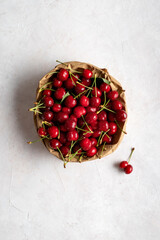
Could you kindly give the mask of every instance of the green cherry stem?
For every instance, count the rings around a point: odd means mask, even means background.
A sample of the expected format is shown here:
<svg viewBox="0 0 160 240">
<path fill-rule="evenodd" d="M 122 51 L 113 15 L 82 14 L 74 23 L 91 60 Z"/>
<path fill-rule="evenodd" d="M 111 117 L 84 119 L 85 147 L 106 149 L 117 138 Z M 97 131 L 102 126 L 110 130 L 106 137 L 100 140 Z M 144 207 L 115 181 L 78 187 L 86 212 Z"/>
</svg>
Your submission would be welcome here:
<svg viewBox="0 0 160 240">
<path fill-rule="evenodd" d="M 94 77 L 95 87 L 95 95 L 97 98 L 97 93 L 96 80 L 96 73 Z"/>
<path fill-rule="evenodd" d="M 101 152 L 99 156 L 99 158 L 101 158 L 103 153 L 106 142 L 105 141 L 102 147 Z"/>
<path fill-rule="evenodd" d="M 117 120 L 115 118 L 115 121 L 119 129 L 125 134 L 126 134 L 128 133 L 124 131 L 120 126 Z"/>
<path fill-rule="evenodd" d="M 135 149 L 136 148 L 132 148 L 131 151 L 130 155 L 129 156 L 128 163 L 129 163 L 133 153 Z"/>
<path fill-rule="evenodd" d="M 52 82 L 49 82 L 45 84 L 39 89 L 39 92 L 43 91 L 45 86 L 49 86 L 47 85 L 52 84 Z"/>
</svg>

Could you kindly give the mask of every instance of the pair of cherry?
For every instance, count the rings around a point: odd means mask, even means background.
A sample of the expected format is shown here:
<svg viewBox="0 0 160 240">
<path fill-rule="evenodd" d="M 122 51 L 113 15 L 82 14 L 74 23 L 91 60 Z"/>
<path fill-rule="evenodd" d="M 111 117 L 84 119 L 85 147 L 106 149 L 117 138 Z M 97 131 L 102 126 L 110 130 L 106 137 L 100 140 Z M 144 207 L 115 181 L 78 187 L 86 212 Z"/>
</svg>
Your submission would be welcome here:
<svg viewBox="0 0 160 240">
<path fill-rule="evenodd" d="M 124 171 L 126 174 L 130 174 L 133 170 L 133 166 L 130 164 L 129 163 L 134 150 L 136 149 L 134 148 L 132 148 L 131 151 L 128 161 L 122 161 L 119 166 L 121 169 L 124 169 Z"/>
</svg>

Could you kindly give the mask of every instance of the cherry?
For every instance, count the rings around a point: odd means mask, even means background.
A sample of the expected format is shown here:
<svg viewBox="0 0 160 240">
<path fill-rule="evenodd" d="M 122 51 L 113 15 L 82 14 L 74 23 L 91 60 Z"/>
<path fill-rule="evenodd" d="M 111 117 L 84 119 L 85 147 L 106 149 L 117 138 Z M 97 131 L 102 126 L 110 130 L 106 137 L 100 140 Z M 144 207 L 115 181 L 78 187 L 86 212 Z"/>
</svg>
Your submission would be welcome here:
<svg viewBox="0 0 160 240">
<path fill-rule="evenodd" d="M 65 106 L 66 106 L 70 108 L 72 108 L 76 106 L 77 104 L 77 103 L 76 99 L 72 98 L 74 97 L 70 95 L 71 96 L 66 97 L 65 102 L 64 100 Z"/>
<path fill-rule="evenodd" d="M 69 131 L 67 134 L 67 140 L 70 141 L 74 141 L 78 140 L 79 136 L 78 132 L 76 130 L 71 130 L 73 131 Z"/>
<path fill-rule="evenodd" d="M 77 119 L 75 115 L 73 113 L 71 116 L 70 114 L 70 119 L 74 120 L 77 124 Z"/>
<path fill-rule="evenodd" d="M 81 106 L 76 106 L 78 107 L 75 107 L 73 111 L 74 115 L 78 118 L 82 117 L 81 116 L 86 114 L 86 109 L 85 108 Z"/>
<path fill-rule="evenodd" d="M 86 126 L 82 129 L 86 130 L 81 132 L 84 132 L 82 133 L 83 137 L 88 138 L 93 134 L 92 128 L 89 124 L 89 126 Z"/>
<path fill-rule="evenodd" d="M 110 122 L 114 122 L 116 119 L 116 114 L 115 114 L 111 112 L 109 112 L 108 115 L 108 119 Z"/>
<path fill-rule="evenodd" d="M 109 122 L 109 128 L 110 130 L 108 132 L 109 135 L 112 135 L 116 133 L 117 131 L 117 127 L 116 123 L 112 122 Z"/>
<path fill-rule="evenodd" d="M 60 131 L 64 132 L 68 132 L 67 131 L 64 125 L 60 125 Z"/>
<path fill-rule="evenodd" d="M 99 130 L 95 130 L 93 134 L 92 133 L 92 137 L 96 138 L 100 136 L 101 135 L 101 131 Z"/>
<path fill-rule="evenodd" d="M 98 114 L 98 120 L 107 120 L 107 114 L 104 110 L 102 111 Z"/>
<path fill-rule="evenodd" d="M 41 126 L 38 130 L 38 133 L 40 137 L 43 137 L 47 135 L 47 133 L 46 129 L 45 129 L 42 127 Z"/>
<path fill-rule="evenodd" d="M 75 81 L 76 83 L 77 79 L 75 77 L 73 81 L 73 77 L 72 79 L 70 78 L 68 78 L 64 83 L 65 88 L 69 90 L 73 88 L 76 84 Z"/>
<path fill-rule="evenodd" d="M 92 146 L 91 142 L 89 138 L 84 138 L 86 139 L 82 139 L 80 142 L 80 145 L 84 151 L 88 151 L 91 147 Z"/>
<path fill-rule="evenodd" d="M 91 112 L 87 113 L 87 115 L 85 117 L 85 119 L 88 124 L 92 124 L 93 122 L 97 121 L 98 117 L 96 113 Z"/>
<path fill-rule="evenodd" d="M 120 122 L 125 122 L 125 121 L 127 118 L 127 113 L 123 110 L 118 110 L 116 113 L 116 120 Z"/>
<path fill-rule="evenodd" d="M 98 130 L 103 131 L 107 131 L 109 129 L 109 125 L 107 121 L 106 120 L 102 120 L 98 122 Z"/>
<path fill-rule="evenodd" d="M 48 134 L 49 134 L 51 138 L 56 138 L 58 136 L 59 132 L 58 128 L 56 126 L 52 126 L 48 128 Z"/>
<path fill-rule="evenodd" d="M 59 100 L 61 100 L 64 96 L 66 93 L 65 89 L 63 88 L 58 88 L 54 93 L 54 97 Z"/>
<path fill-rule="evenodd" d="M 127 167 L 128 166 L 128 162 L 126 161 L 122 161 L 119 166 L 119 167 L 123 169 Z"/>
<path fill-rule="evenodd" d="M 80 79 L 80 75 L 76 73 L 76 74 L 73 75 L 75 76 L 71 75 L 71 79 L 75 82 L 76 82 Z"/>
<path fill-rule="evenodd" d="M 129 164 L 128 166 L 124 168 L 124 170 L 126 174 L 130 174 L 133 170 L 133 169 L 132 165 Z"/>
<path fill-rule="evenodd" d="M 65 107 L 63 107 L 62 110 L 62 112 L 67 113 L 69 115 L 71 112 L 71 108 Z"/>
<path fill-rule="evenodd" d="M 104 82 L 104 84 L 103 82 L 100 86 L 100 90 L 103 92 L 107 92 L 108 93 L 109 92 L 111 88 L 110 85 L 109 85 Z"/>
<path fill-rule="evenodd" d="M 61 151 L 63 156 L 65 157 L 68 153 L 69 152 L 69 148 L 67 146 L 63 146 L 60 148 L 60 152 Z"/>
<path fill-rule="evenodd" d="M 95 121 L 91 123 L 91 126 L 93 130 L 96 130 L 98 127 L 98 121 Z"/>
<path fill-rule="evenodd" d="M 42 94 L 43 96 L 47 96 L 50 97 L 52 92 L 51 90 L 47 89 L 45 90 L 44 90 Z"/>
<path fill-rule="evenodd" d="M 91 78 L 93 73 L 92 72 L 92 71 L 88 69 L 84 69 L 83 72 L 83 77 L 87 79 L 90 79 Z"/>
<path fill-rule="evenodd" d="M 85 96 L 81 96 L 79 101 L 80 105 L 85 107 L 89 106 L 89 98 Z"/>
<path fill-rule="evenodd" d="M 97 148 L 93 146 L 86 152 L 86 154 L 89 158 L 90 157 L 94 156 L 97 152 Z"/>
<path fill-rule="evenodd" d="M 75 129 L 76 127 L 76 122 L 72 119 L 68 119 L 65 121 L 65 125 L 64 125 L 67 131 L 71 131 Z"/>
<path fill-rule="evenodd" d="M 62 81 L 56 78 L 54 78 L 53 81 L 53 86 L 56 88 L 60 88 L 62 85 Z"/>
<path fill-rule="evenodd" d="M 77 155 L 81 155 L 82 150 L 79 144 L 75 144 L 77 145 L 74 145 L 73 150 L 74 153 L 77 152 L 76 156 Z"/>
<path fill-rule="evenodd" d="M 81 93 L 85 91 L 85 87 L 82 85 L 78 83 L 77 84 L 74 89 L 76 93 L 77 94 Z"/>
<path fill-rule="evenodd" d="M 66 143 L 67 140 L 66 135 L 64 132 L 60 132 L 60 138 L 59 139 L 62 144 Z"/>
<path fill-rule="evenodd" d="M 97 97 L 101 97 L 102 93 L 97 87 L 93 87 L 93 90 L 91 91 L 92 95 Z"/>
<path fill-rule="evenodd" d="M 92 112 L 96 112 L 97 110 L 97 108 L 95 107 L 88 106 L 86 109 L 86 111 L 87 113 Z"/>
<path fill-rule="evenodd" d="M 119 110 L 121 110 L 123 106 L 122 107 L 122 103 L 118 100 L 114 100 L 112 103 L 112 109 L 116 111 Z"/>
<path fill-rule="evenodd" d="M 52 107 L 54 103 L 54 102 L 53 98 L 46 96 L 43 98 L 44 105 L 47 107 Z"/>
<path fill-rule="evenodd" d="M 57 73 L 57 78 L 62 81 L 66 81 L 68 79 L 69 75 L 68 71 L 67 70 L 62 68 L 62 70 L 61 68 L 58 74 Z"/>
<path fill-rule="evenodd" d="M 108 143 L 108 144 L 112 142 L 112 136 L 109 136 L 105 135 L 102 140 L 102 142 L 104 142 Z"/>
<path fill-rule="evenodd" d="M 55 103 L 54 104 L 52 108 L 53 111 L 56 112 L 60 112 L 62 107 L 61 108 L 61 104 Z"/>
<path fill-rule="evenodd" d="M 52 120 L 54 116 L 53 112 L 49 111 L 45 111 L 44 113 L 43 111 L 42 118 L 42 119 L 48 122 Z"/>
<path fill-rule="evenodd" d="M 66 113 L 62 112 L 58 112 L 57 115 L 57 120 L 61 123 L 65 122 L 69 117 L 70 116 Z"/>
<path fill-rule="evenodd" d="M 56 147 L 60 148 L 62 144 L 61 145 L 60 141 L 56 139 L 52 139 L 51 141 L 50 139 L 50 144 L 51 148 L 56 149 L 58 148 Z"/>
<path fill-rule="evenodd" d="M 90 138 L 91 144 L 94 148 L 97 144 L 97 142 L 96 138 L 92 138 L 94 137 Z"/>
<path fill-rule="evenodd" d="M 101 98 L 99 97 L 93 97 L 91 98 L 90 99 L 90 106 L 93 107 L 98 107 L 99 106 L 101 102 Z"/>
<path fill-rule="evenodd" d="M 110 100 L 114 101 L 113 100 L 117 99 L 119 95 L 117 91 L 110 91 L 112 92 L 108 92 L 107 96 Z"/>
<path fill-rule="evenodd" d="M 84 85 L 89 87 L 90 86 L 92 82 L 91 79 L 87 79 L 83 78 L 82 79 L 81 83 Z"/>
</svg>

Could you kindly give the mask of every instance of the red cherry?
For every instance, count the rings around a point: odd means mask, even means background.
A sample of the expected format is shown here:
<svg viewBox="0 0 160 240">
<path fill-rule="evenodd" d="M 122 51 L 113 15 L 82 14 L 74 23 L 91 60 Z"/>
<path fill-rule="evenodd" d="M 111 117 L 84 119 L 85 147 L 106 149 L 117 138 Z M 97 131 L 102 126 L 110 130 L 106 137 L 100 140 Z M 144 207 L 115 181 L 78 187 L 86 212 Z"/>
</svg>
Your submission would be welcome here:
<svg viewBox="0 0 160 240">
<path fill-rule="evenodd" d="M 90 99 L 90 106 L 93 107 L 98 107 L 99 106 L 101 102 L 101 98 L 99 97 L 93 97 L 91 98 Z"/>
<path fill-rule="evenodd" d="M 96 112 L 97 110 L 97 108 L 95 107 L 88 106 L 86 109 L 86 111 L 87 113 L 92 112 Z"/>
<path fill-rule="evenodd" d="M 112 91 L 108 93 L 107 96 L 109 99 L 113 101 L 113 100 L 117 99 L 119 95 L 117 91 Z"/>
<path fill-rule="evenodd" d="M 92 147 L 91 142 L 89 138 L 84 138 L 86 139 L 82 139 L 80 142 L 80 145 L 84 151 L 88 151 L 91 147 L 91 145 Z"/>
<path fill-rule="evenodd" d="M 51 138 L 56 138 L 58 136 L 59 132 L 58 128 L 56 126 L 52 126 L 48 128 L 48 134 L 49 134 Z"/>
<path fill-rule="evenodd" d="M 102 111 L 98 114 L 98 120 L 107 120 L 107 114 L 104 110 Z"/>
<path fill-rule="evenodd" d="M 117 131 L 117 127 L 116 123 L 112 122 L 109 122 L 109 128 L 110 130 L 108 132 L 109 135 L 112 135 L 116 133 Z"/>
<path fill-rule="evenodd" d="M 133 170 L 133 169 L 132 165 L 129 164 L 128 166 L 124 168 L 124 170 L 126 174 L 130 174 Z"/>
<path fill-rule="evenodd" d="M 83 129 L 86 131 L 82 131 L 82 133 L 83 137 L 88 138 L 93 134 L 92 128 L 89 124 L 87 127 L 86 125 Z"/>
<path fill-rule="evenodd" d="M 112 109 L 116 111 L 119 110 L 123 109 L 121 108 L 123 107 L 121 102 L 117 100 L 114 100 L 112 103 Z"/>
<path fill-rule="evenodd" d="M 63 146 L 60 148 L 60 152 L 61 151 L 63 156 L 65 157 L 68 153 L 69 152 L 69 148 L 67 146 Z"/>
<path fill-rule="evenodd" d="M 77 124 L 77 119 L 75 115 L 73 114 L 71 114 L 70 117 L 70 119 L 74 120 Z"/>
<path fill-rule="evenodd" d="M 96 138 L 100 136 L 101 135 L 101 131 L 99 130 L 95 130 L 93 134 L 92 133 L 92 137 Z"/>
<path fill-rule="evenodd" d="M 65 88 L 69 90 L 73 88 L 76 84 L 75 81 L 76 83 L 77 79 L 73 80 L 73 78 L 71 79 L 72 78 L 68 78 L 64 83 Z"/>
<path fill-rule="evenodd" d="M 86 152 L 86 154 L 89 158 L 90 157 L 94 156 L 97 152 L 97 148 L 93 146 Z"/>
<path fill-rule="evenodd" d="M 82 79 L 81 83 L 86 86 L 90 86 L 92 82 L 91 79 L 87 79 L 83 78 Z"/>
<path fill-rule="evenodd" d="M 111 112 L 109 112 L 108 115 L 108 121 L 113 122 L 116 120 L 116 114 L 115 114 Z"/>
<path fill-rule="evenodd" d="M 66 143 L 67 140 L 66 135 L 64 132 L 60 132 L 60 138 L 59 139 L 62 144 Z"/>
<path fill-rule="evenodd" d="M 91 144 L 94 148 L 97 144 L 97 142 L 96 138 L 90 138 Z"/>
<path fill-rule="evenodd" d="M 87 114 L 86 113 L 86 109 L 85 108 L 81 106 L 76 106 L 78 107 L 75 107 L 73 112 L 76 117 L 79 118 L 83 115 Z"/>
<path fill-rule="evenodd" d="M 63 107 L 62 110 L 62 112 L 67 113 L 69 115 L 71 112 L 71 108 L 65 107 Z"/>
<path fill-rule="evenodd" d="M 42 127 L 41 126 L 38 130 L 38 133 L 40 137 L 43 137 L 47 135 L 47 133 L 46 129 L 45 129 Z"/>
<path fill-rule="evenodd" d="M 105 135 L 102 140 L 102 142 L 104 142 L 108 143 L 108 144 L 112 142 L 112 136 L 109 136 Z"/>
<path fill-rule="evenodd" d="M 81 155 L 82 150 L 79 144 L 75 144 L 77 145 L 74 145 L 73 150 L 74 153 L 77 152 L 77 155 Z"/>
<path fill-rule="evenodd" d="M 109 85 L 104 82 L 104 84 L 103 82 L 100 86 L 100 90 L 103 92 L 107 92 L 108 93 L 109 92 L 111 88 L 110 85 Z"/>
<path fill-rule="evenodd" d="M 53 98 L 46 96 L 43 98 L 44 105 L 47 107 L 52 107 L 54 103 L 54 102 Z"/>
<path fill-rule="evenodd" d="M 116 120 L 120 122 L 125 122 L 125 121 L 127 118 L 127 113 L 123 110 L 118 110 L 116 113 Z"/>
<path fill-rule="evenodd" d="M 57 120 L 61 123 L 65 122 L 69 117 L 69 115 L 67 113 L 59 112 L 57 114 Z"/>
<path fill-rule="evenodd" d="M 65 102 L 64 100 L 65 106 L 66 106 L 70 108 L 71 108 L 75 107 L 77 103 L 76 99 L 72 98 L 74 97 L 70 95 L 71 96 L 66 97 Z"/>
<path fill-rule="evenodd" d="M 57 73 L 57 78 L 62 81 L 66 81 L 68 79 L 69 75 L 68 71 L 67 70 L 62 68 L 62 70 L 61 68 L 58 74 Z"/>
<path fill-rule="evenodd" d="M 85 119 L 88 124 L 92 124 L 93 122 L 97 121 L 98 117 L 96 113 L 91 112 L 87 113 L 87 115 L 85 117 Z"/>
<path fill-rule="evenodd" d="M 54 97 L 59 100 L 61 100 L 64 96 L 66 93 L 65 89 L 63 88 L 58 88 L 54 93 Z"/>
<path fill-rule="evenodd" d="M 81 96 L 79 101 L 80 105 L 85 107 L 89 106 L 89 98 L 85 96 Z"/>
<path fill-rule="evenodd" d="M 109 125 L 107 121 L 103 120 L 102 120 L 98 122 L 98 130 L 103 131 L 107 131 L 109 129 Z"/>
<path fill-rule="evenodd" d="M 52 139 L 51 141 L 50 139 L 50 144 L 51 148 L 56 149 L 58 148 L 56 147 L 60 148 L 62 144 L 60 143 L 61 142 L 56 139 Z"/>
<path fill-rule="evenodd" d="M 74 89 L 76 93 L 77 94 L 81 93 L 85 91 L 85 87 L 82 85 L 78 83 L 77 84 Z"/>
<path fill-rule="evenodd" d="M 102 93 L 97 87 L 93 87 L 93 90 L 91 91 L 92 95 L 97 97 L 101 97 Z"/>
<path fill-rule="evenodd" d="M 60 112 L 62 107 L 61 108 L 61 104 L 55 103 L 52 108 L 53 111 L 56 112 Z"/>
<path fill-rule="evenodd" d="M 44 90 L 42 95 L 45 96 L 49 96 L 50 98 L 52 91 L 48 89 L 47 89 L 45 90 Z"/>
<path fill-rule="evenodd" d="M 123 169 L 127 167 L 128 166 L 128 162 L 126 161 L 122 161 L 119 166 L 119 167 Z"/>
<path fill-rule="evenodd" d="M 98 126 L 98 121 L 95 121 L 91 123 L 91 126 L 93 130 L 97 130 Z"/>
<path fill-rule="evenodd" d="M 64 125 L 60 125 L 60 131 L 64 132 L 68 132 L 67 131 Z"/>
<path fill-rule="evenodd" d="M 72 119 L 68 119 L 65 121 L 65 125 L 64 125 L 67 131 L 71 131 L 75 129 L 76 127 L 76 122 Z"/>
<path fill-rule="evenodd" d="M 60 88 L 62 85 L 62 81 L 56 78 L 54 78 L 53 81 L 53 87 Z"/>
<path fill-rule="evenodd" d="M 92 71 L 88 69 L 84 69 L 83 73 L 83 77 L 87 79 L 91 78 L 93 73 L 92 72 Z"/>
<path fill-rule="evenodd" d="M 79 136 L 77 131 L 75 130 L 71 130 L 73 131 L 69 131 L 67 134 L 67 140 L 70 141 L 74 141 L 78 140 Z"/>
<path fill-rule="evenodd" d="M 73 75 L 75 76 L 71 75 L 71 79 L 75 82 L 76 82 L 80 79 L 80 75 L 79 74 L 75 74 Z"/>
<path fill-rule="evenodd" d="M 43 111 L 42 118 L 43 120 L 49 122 L 53 119 L 54 115 L 53 112 L 49 111 L 45 111 L 44 113 Z"/>
</svg>

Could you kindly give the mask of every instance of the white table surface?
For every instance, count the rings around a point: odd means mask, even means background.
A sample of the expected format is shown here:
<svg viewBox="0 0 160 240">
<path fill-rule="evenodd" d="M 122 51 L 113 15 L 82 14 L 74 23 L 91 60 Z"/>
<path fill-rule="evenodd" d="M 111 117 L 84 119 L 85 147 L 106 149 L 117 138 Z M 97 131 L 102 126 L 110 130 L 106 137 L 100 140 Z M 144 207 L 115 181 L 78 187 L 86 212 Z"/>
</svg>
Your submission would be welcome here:
<svg viewBox="0 0 160 240">
<path fill-rule="evenodd" d="M 160 99 L 159 95 L 160 85 L 160 1 L 134 0 L 115 1 L 109 0 L 83 0 L 79 1 L 75 0 L 44 0 L 12 1 L 6 0 L 0 2 L 0 108 L 1 114 L 0 191 L 0 240 L 48 240 L 52 239 L 61 240 L 136 240 L 160 240 L 160 151 L 159 142 L 160 126 Z M 77 60 L 92 63 L 100 67 L 106 67 L 112 75 L 121 82 L 126 92 L 129 114 L 127 128 L 127 135 L 118 149 L 111 155 L 103 159 L 81 164 L 68 164 L 64 170 L 62 162 L 51 155 L 41 143 L 27 146 L 26 142 L 38 138 L 34 127 L 32 115 L 26 110 L 33 105 L 38 80 L 56 65 L 56 59 L 63 61 Z M 116 167 L 117 163 L 127 158 L 133 145 L 136 149 L 132 161 L 134 172 L 130 175 L 126 175 Z"/>
</svg>

